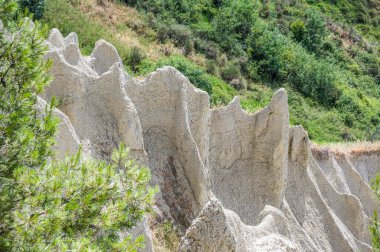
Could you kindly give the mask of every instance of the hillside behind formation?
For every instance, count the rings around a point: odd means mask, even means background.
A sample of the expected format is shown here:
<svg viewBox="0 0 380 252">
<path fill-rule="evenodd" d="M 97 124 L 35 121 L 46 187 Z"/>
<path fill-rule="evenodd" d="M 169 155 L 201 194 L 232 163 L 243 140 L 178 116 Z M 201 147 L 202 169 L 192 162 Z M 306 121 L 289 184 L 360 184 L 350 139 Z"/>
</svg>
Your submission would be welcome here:
<svg viewBox="0 0 380 252">
<path fill-rule="evenodd" d="M 78 1 L 47 0 L 43 20 L 52 28 L 57 26 L 66 36 L 71 30 L 78 33 L 82 52 L 88 54 L 92 49 L 97 39 L 105 38 L 114 44 L 120 53 L 128 71 L 136 76 L 144 75 L 161 66 L 172 65 L 182 72 L 197 86 L 210 94 L 213 106 L 228 104 L 236 94 L 241 97 L 242 107 L 249 112 L 254 112 L 268 102 L 275 89 L 285 87 L 289 93 L 290 119 L 292 125 L 301 124 L 307 129 L 312 140 L 318 142 L 369 140 L 377 138 L 380 122 L 379 19 L 379 1 L 307 1 L 252 1 L 246 0 L 232 1 L 190 0 L 184 1 L 138 0 L 121 2 L 88 0 Z"/>
<path fill-rule="evenodd" d="M 76 33 L 72 33 L 65 38 L 54 28 L 47 41 L 49 50 L 46 56 L 54 61 L 51 73 L 54 77 L 44 96 L 47 102 L 54 96 L 63 101 L 58 107 L 66 119 L 60 127 L 72 129 L 59 131 L 57 138 L 60 155 L 78 149 L 81 143 L 86 142 L 90 155 L 97 157 L 106 157 L 117 143 L 121 142 L 130 147 L 130 154 L 141 162 L 149 165 L 152 175 L 152 183 L 161 188 L 155 198 L 155 214 L 149 217 L 150 226 L 144 221 L 134 234 L 145 234 L 147 242 L 146 251 L 365 251 L 371 251 L 370 218 L 380 206 L 369 185 L 372 178 L 380 171 L 379 160 L 379 145 L 353 145 L 344 150 L 335 145 L 325 149 L 312 147 L 306 131 L 301 126 L 289 127 L 288 95 L 285 89 L 278 90 L 266 107 L 253 114 L 247 114 L 240 108 L 240 100 L 236 98 L 226 106 L 211 109 L 207 93 L 194 87 L 180 72 L 171 67 L 160 68 L 140 80 L 135 80 L 128 75 L 115 48 L 104 40 L 98 41 L 94 50 L 89 56 L 83 57 L 79 51 Z"/>
</svg>

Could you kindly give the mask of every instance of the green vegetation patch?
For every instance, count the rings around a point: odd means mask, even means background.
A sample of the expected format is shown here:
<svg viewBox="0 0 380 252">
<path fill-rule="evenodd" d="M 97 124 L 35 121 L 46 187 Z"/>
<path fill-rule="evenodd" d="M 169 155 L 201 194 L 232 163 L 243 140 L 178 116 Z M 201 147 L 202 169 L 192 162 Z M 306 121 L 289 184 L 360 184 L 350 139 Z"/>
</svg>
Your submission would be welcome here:
<svg viewBox="0 0 380 252">
<path fill-rule="evenodd" d="M 354 12 L 358 4 L 348 0 L 335 5 L 327 1 L 291 1 L 287 2 L 236 0 L 232 1 L 190 0 L 172 1 L 154 0 L 150 1 L 144 0 L 124 1 L 127 5 L 137 8 L 147 19 L 138 21 L 145 27 L 150 26 L 155 32 L 149 34 L 150 43 L 165 43 L 169 41 L 182 51 L 182 55 L 169 53 L 161 58 L 151 58 L 142 50 L 123 43 L 108 30 L 79 10 L 78 4 L 68 1 L 48 0 L 43 20 L 51 27 L 58 27 L 65 35 L 73 31 L 77 33 L 84 53 L 90 53 L 97 39 L 105 38 L 115 45 L 126 65 L 126 70 L 135 75 L 144 75 L 164 65 L 174 66 L 190 79 L 193 84 L 209 93 L 213 106 L 226 105 L 236 94 L 241 97 L 242 107 L 251 113 L 266 105 L 274 91 L 281 87 L 285 87 L 289 94 L 290 119 L 292 124 L 302 124 L 308 131 L 312 139 L 317 142 L 347 141 L 371 139 L 380 123 L 380 62 L 378 45 L 372 43 L 373 36 L 362 37 L 359 27 L 366 26 L 372 32 L 376 33 L 378 29 L 374 24 L 377 0 L 363 3 L 364 13 L 371 18 L 359 21 L 360 15 L 343 16 L 344 11 Z M 194 60 L 194 55 L 202 55 L 207 59 L 204 63 Z M 375 10 L 371 10 L 370 6 L 376 6 Z"/>
</svg>

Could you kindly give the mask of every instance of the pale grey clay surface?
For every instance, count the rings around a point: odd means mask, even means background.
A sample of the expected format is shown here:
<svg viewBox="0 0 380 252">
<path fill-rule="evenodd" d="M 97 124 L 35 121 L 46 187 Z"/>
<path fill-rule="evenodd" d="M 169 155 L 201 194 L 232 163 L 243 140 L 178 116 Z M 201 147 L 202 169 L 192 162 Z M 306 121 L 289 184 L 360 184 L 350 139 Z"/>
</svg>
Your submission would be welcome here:
<svg viewBox="0 0 380 252">
<path fill-rule="evenodd" d="M 130 147 L 132 156 L 150 167 L 153 179 L 152 184 L 159 184 L 160 192 L 157 196 L 156 211 L 159 216 L 173 218 L 184 231 L 179 251 L 370 251 L 369 219 L 375 209 L 380 210 L 380 206 L 373 196 L 368 182 L 380 169 L 380 156 L 375 154 L 357 157 L 326 155 L 313 156 L 307 133 L 299 126 L 290 128 L 286 92 L 283 88 L 276 92 L 268 106 L 253 115 L 246 114 L 240 107 L 239 99 L 235 98 L 227 107 L 211 109 L 207 93 L 194 87 L 186 77 L 172 67 L 164 67 L 154 72 L 141 81 L 133 80 L 125 71 L 121 60 L 113 46 L 105 41 L 98 41 L 93 52 L 89 57 L 82 56 L 79 50 L 77 36 L 73 33 L 64 39 L 58 30 L 52 30 L 47 42 L 49 49 L 46 58 L 55 60 L 51 71 L 54 80 L 40 101 L 41 105 L 55 95 L 60 101 L 58 115 L 61 119 L 57 141 L 57 156 L 62 159 L 67 153 L 75 153 L 82 143 L 86 156 L 107 157 L 120 141 Z M 146 234 L 148 243 L 147 251 L 154 250 L 148 225 L 146 220 L 132 232 Z"/>
</svg>

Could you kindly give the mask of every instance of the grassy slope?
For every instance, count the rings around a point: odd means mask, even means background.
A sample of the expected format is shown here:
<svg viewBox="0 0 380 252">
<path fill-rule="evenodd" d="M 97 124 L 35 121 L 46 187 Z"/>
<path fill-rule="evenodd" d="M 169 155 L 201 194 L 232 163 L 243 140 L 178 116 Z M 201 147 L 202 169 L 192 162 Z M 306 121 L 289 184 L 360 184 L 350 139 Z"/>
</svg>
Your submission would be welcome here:
<svg viewBox="0 0 380 252">
<path fill-rule="evenodd" d="M 308 115 L 300 116 L 295 116 L 302 120 L 297 122 L 303 125 L 309 130 L 309 134 L 323 136 L 325 131 L 339 133 L 349 132 L 357 136 L 360 140 L 367 139 L 372 132 L 371 127 L 375 126 L 379 127 L 380 109 L 380 93 L 379 80 L 377 84 L 370 81 L 367 72 L 368 68 L 369 58 L 379 65 L 380 61 L 380 49 L 379 45 L 380 37 L 380 0 L 341 0 L 337 1 L 325 0 L 318 1 L 314 0 L 305 0 L 301 6 L 289 10 L 290 14 L 288 18 L 295 19 L 302 15 L 299 11 L 308 7 L 315 8 L 323 13 L 326 17 L 329 29 L 331 33 L 329 37 L 332 41 L 335 41 L 343 43 L 337 54 L 333 56 L 343 63 L 342 64 L 347 72 L 342 72 L 342 75 L 349 75 L 343 88 L 345 93 L 354 98 L 357 103 L 366 111 L 372 110 L 373 116 L 378 122 L 371 121 L 372 125 L 363 125 L 358 118 L 365 115 L 357 115 L 351 119 L 353 120 L 353 126 L 347 127 L 345 119 L 339 120 L 335 115 L 343 113 L 333 109 L 321 109 L 320 115 L 308 121 Z M 323 142 L 332 142 L 328 135 L 327 137 L 316 137 Z M 360 42 L 354 42 L 355 38 L 359 38 Z M 354 79 L 354 86 L 349 82 Z M 336 137 L 335 141 L 342 141 Z M 316 116 L 311 113 L 311 117 Z"/>
<path fill-rule="evenodd" d="M 75 1 L 47 0 L 47 8 L 45 13 L 44 20 L 50 27 L 58 27 L 65 36 L 70 32 L 74 32 L 78 34 L 83 53 L 89 54 L 97 40 L 104 38 L 114 44 L 123 59 L 127 59 L 132 46 L 137 46 L 144 51 L 147 57 L 140 66 L 138 74 L 143 75 L 165 64 L 170 64 L 179 68 L 183 67 L 182 71 L 190 71 L 186 75 L 191 75 L 196 71 L 201 72 L 201 79 L 211 84 L 213 89 L 212 96 L 212 102 L 214 106 L 228 103 L 234 95 L 240 95 L 243 108 L 250 112 L 254 112 L 268 103 L 275 89 L 256 83 L 250 83 L 248 91 L 238 91 L 232 88 L 218 76 L 207 74 L 204 69 L 206 60 L 203 55 L 194 53 L 186 57 L 182 56 L 182 51 L 169 42 L 163 44 L 157 43 L 157 34 L 149 26 L 141 15 L 134 9 L 120 4 L 104 1 L 106 4 L 97 4 L 96 0 Z M 310 98 L 305 98 L 289 86 L 285 85 L 289 93 L 289 100 L 291 120 L 291 124 L 302 124 L 308 131 L 311 138 L 317 142 L 331 142 L 342 141 L 341 135 L 346 131 L 362 139 L 368 135 L 365 125 L 353 125 L 349 128 L 345 124 L 345 119 L 339 111 L 321 106 Z M 375 106 L 380 107 L 379 100 L 375 98 L 367 98 L 368 102 Z M 194 77 L 189 77 L 192 82 L 196 82 L 199 78 L 198 74 Z M 359 87 L 364 94 L 368 91 L 365 87 Z M 131 73 L 130 68 L 126 66 L 127 70 Z M 350 92 L 357 92 L 356 88 Z"/>
<path fill-rule="evenodd" d="M 43 21 L 51 28 L 58 28 L 65 36 L 72 32 L 77 32 L 82 53 L 87 55 L 91 53 L 96 42 L 101 39 L 105 39 L 110 42 L 115 46 L 124 62 L 128 72 L 136 77 L 145 75 L 153 71 L 158 67 L 165 65 L 174 65 L 178 67 L 179 62 L 184 66 L 184 72 L 188 69 L 194 69 L 202 72 L 203 76 L 213 85 L 212 102 L 213 106 L 225 105 L 230 102 L 235 95 L 240 93 L 218 77 L 205 72 L 204 67 L 205 59 L 203 55 L 198 54 L 194 54 L 186 58 L 182 55 L 182 51 L 169 42 L 163 44 L 156 42 L 156 33 L 150 29 L 142 17 L 136 10 L 117 3 L 109 2 L 105 5 L 100 5 L 94 0 L 87 0 L 73 3 L 61 0 L 48 0 Z M 258 84 L 253 91 L 243 92 L 241 94 L 242 104 L 248 111 L 253 112 L 264 106 L 270 101 L 273 91 L 265 86 Z M 140 66 L 138 73 L 133 73 L 127 63 L 128 56 L 132 47 L 138 47 L 145 53 L 147 57 Z"/>
<path fill-rule="evenodd" d="M 353 27 L 359 34 L 367 39 L 372 42 L 380 41 L 380 0 L 344 0 L 336 1 L 336 4 L 329 0 L 319 1 L 311 0 L 307 0 L 308 3 L 317 8 L 331 18 L 342 24 L 348 24 Z"/>
</svg>

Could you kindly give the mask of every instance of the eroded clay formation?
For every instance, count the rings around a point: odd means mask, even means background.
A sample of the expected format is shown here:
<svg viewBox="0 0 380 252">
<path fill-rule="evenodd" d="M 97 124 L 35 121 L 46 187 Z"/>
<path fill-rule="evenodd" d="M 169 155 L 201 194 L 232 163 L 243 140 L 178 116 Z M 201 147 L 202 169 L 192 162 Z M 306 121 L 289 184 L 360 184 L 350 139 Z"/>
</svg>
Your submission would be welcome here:
<svg viewBox="0 0 380 252">
<path fill-rule="evenodd" d="M 188 79 L 172 67 L 158 69 L 142 81 L 133 80 L 125 71 L 121 60 L 113 46 L 105 41 L 98 41 L 93 52 L 88 58 L 80 54 L 76 33 L 63 38 L 58 30 L 53 29 L 47 42 L 50 50 L 45 57 L 55 61 L 51 71 L 54 79 L 43 98 L 48 101 L 53 95 L 61 101 L 58 113 L 62 120 L 57 147 L 59 156 L 75 152 L 80 144 L 85 144 L 88 155 L 106 158 L 120 141 L 130 147 L 133 157 L 151 168 L 154 183 L 159 185 L 161 191 L 157 196 L 157 213 L 164 218 L 171 218 L 185 231 L 179 250 L 184 251 L 370 251 L 369 220 L 375 209 L 380 210 L 380 205 L 373 197 L 368 181 L 380 170 L 380 155 L 375 153 L 370 156 L 352 157 L 336 157 L 330 153 L 314 158 L 307 134 L 301 127 L 289 127 L 289 120 L 286 91 L 281 89 L 275 93 L 270 104 L 262 110 L 252 115 L 246 114 L 240 107 L 239 99 L 235 98 L 227 107 L 211 109 L 207 93 L 192 86 Z M 149 227 L 144 223 L 137 229 L 148 236 L 148 250 L 154 250 L 150 241 Z"/>
</svg>

